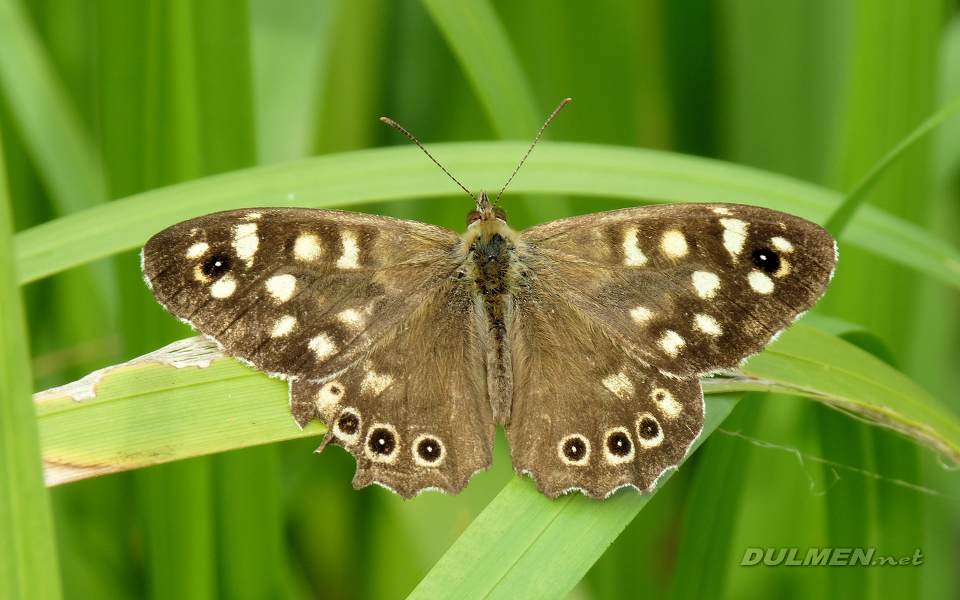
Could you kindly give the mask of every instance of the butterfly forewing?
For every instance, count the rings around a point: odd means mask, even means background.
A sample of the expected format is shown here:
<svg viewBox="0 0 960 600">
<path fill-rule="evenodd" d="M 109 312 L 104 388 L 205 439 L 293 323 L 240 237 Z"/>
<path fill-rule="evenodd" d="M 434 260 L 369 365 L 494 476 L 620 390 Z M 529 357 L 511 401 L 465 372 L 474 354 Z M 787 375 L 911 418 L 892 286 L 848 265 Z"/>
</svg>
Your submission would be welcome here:
<svg viewBox="0 0 960 600">
<path fill-rule="evenodd" d="M 752 206 L 727 204 L 656 205 L 564 219 L 527 229 L 520 236 L 536 258 L 538 283 L 552 288 L 634 356 L 665 373 L 681 376 L 696 375 L 734 366 L 763 347 L 823 294 L 835 268 L 836 254 L 834 239 L 818 225 L 785 213 Z"/>
<path fill-rule="evenodd" d="M 217 341 L 231 354 L 267 372 L 288 377 L 320 379 L 352 365 L 418 307 L 455 267 L 448 254 L 460 236 L 443 228 L 390 218 L 337 211 L 296 209 L 251 209 L 216 213 L 176 224 L 151 238 L 143 250 L 144 276 L 160 303 L 172 313 Z"/>
</svg>

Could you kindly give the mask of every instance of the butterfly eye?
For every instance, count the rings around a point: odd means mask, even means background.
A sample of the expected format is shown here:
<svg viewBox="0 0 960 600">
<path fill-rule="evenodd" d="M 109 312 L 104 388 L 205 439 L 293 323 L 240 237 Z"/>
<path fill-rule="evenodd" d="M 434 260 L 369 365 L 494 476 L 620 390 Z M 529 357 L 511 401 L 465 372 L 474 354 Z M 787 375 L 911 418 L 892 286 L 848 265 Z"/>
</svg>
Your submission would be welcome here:
<svg viewBox="0 0 960 600">
<path fill-rule="evenodd" d="M 495 218 L 502 220 L 505 224 L 507 221 L 507 217 L 505 211 L 499 208 L 495 208 L 493 209 Z"/>
<path fill-rule="evenodd" d="M 479 211 L 474 210 L 469 213 L 466 220 L 468 227 L 481 219 L 481 215 Z"/>
<path fill-rule="evenodd" d="M 752 259 L 756 267 L 767 273 L 773 273 L 778 271 L 780 267 L 780 259 L 777 253 L 769 248 L 756 248 L 752 253 Z"/>
<path fill-rule="evenodd" d="M 218 253 L 205 260 L 202 266 L 203 273 L 208 277 L 218 277 L 230 270 L 232 266 L 232 259 L 228 254 Z"/>
</svg>

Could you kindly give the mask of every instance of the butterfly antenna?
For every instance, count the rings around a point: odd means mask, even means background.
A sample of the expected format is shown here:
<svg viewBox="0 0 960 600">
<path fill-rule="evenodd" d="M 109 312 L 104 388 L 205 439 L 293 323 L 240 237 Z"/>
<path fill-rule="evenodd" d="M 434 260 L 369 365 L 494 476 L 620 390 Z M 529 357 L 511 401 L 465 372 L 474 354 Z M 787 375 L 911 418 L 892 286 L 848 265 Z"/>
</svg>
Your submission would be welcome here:
<svg viewBox="0 0 960 600">
<path fill-rule="evenodd" d="M 498 195 L 494 203 L 494 207 L 498 203 L 506 188 L 510 183 L 534 148 L 547 126 L 556 116 L 565 105 L 571 102 L 571 98 L 565 98 L 548 118 L 540 130 L 532 144 L 523 158 Z"/>
<path fill-rule="evenodd" d="M 445 173 L 473 199 L 476 201 L 476 197 L 434 158 L 414 136 L 393 120 L 387 117 L 381 117 L 381 121 L 386 123 L 405 135 L 410 139 Z"/>
</svg>

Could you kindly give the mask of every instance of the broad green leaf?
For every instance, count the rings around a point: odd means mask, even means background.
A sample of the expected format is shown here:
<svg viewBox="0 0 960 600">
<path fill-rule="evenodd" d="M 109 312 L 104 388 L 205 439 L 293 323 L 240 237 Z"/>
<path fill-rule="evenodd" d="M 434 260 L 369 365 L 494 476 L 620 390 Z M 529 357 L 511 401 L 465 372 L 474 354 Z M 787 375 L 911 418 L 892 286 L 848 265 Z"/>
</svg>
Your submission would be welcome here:
<svg viewBox="0 0 960 600">
<path fill-rule="evenodd" d="M 19 281 L 25 283 L 118 252 L 139 247 L 154 233 L 180 220 L 220 210 L 243 207 L 270 206 L 345 207 L 384 201 L 448 196 L 457 190 L 416 148 L 388 148 L 338 154 L 232 172 L 146 192 L 52 221 L 15 235 Z M 631 202 L 675 202 L 692 201 L 739 202 L 771 207 L 821 222 L 842 199 L 838 193 L 797 180 L 728 163 L 652 150 L 569 143 L 544 142 L 511 185 L 511 192 L 561 194 L 616 198 Z M 867 205 L 849 227 L 844 239 L 879 255 L 921 271 L 956 288 L 960 288 L 960 252 L 919 227 Z M 511 142 L 479 142 L 462 144 L 438 144 L 432 149 L 436 157 L 473 188 L 497 189 L 526 150 L 527 144 Z"/>
</svg>

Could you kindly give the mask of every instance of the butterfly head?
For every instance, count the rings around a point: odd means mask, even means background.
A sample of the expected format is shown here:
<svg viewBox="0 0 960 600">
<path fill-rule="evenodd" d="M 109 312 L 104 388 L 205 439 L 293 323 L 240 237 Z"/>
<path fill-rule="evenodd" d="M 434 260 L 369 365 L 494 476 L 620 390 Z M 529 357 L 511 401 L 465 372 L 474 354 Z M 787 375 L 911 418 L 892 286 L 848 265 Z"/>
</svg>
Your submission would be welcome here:
<svg viewBox="0 0 960 600">
<path fill-rule="evenodd" d="M 481 191 L 476 200 L 476 210 L 470 212 L 467 217 L 467 223 L 468 227 L 473 227 L 480 223 L 492 223 L 498 220 L 505 224 L 507 223 L 507 217 L 505 211 L 498 207 L 492 205 L 485 191 Z"/>
</svg>

